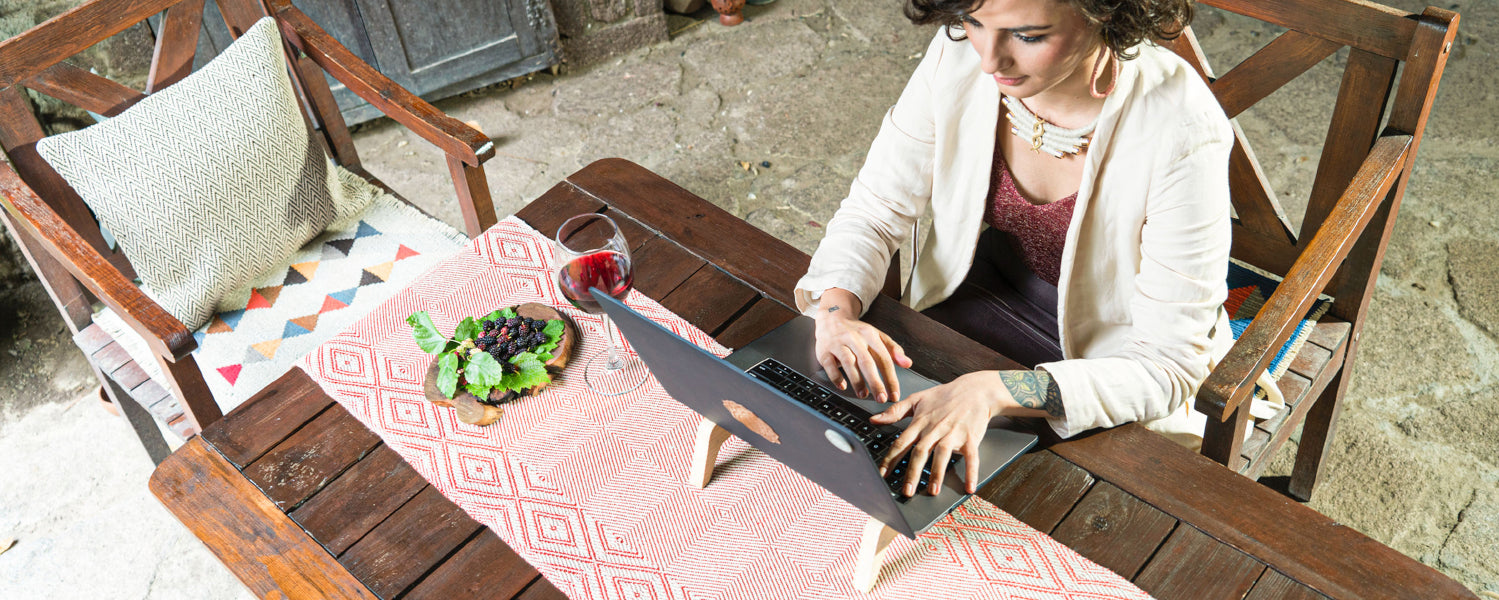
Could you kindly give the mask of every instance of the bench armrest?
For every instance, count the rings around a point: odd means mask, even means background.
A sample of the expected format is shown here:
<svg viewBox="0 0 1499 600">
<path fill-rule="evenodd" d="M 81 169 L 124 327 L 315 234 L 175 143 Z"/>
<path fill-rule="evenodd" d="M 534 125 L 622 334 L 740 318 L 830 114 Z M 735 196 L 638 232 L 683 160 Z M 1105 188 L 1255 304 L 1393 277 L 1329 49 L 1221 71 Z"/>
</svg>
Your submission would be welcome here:
<svg viewBox="0 0 1499 600">
<path fill-rule="evenodd" d="M 442 112 L 426 101 L 394 82 L 354 55 L 288 0 L 268 0 L 271 12 L 288 41 L 350 90 L 394 120 L 404 125 L 451 156 L 470 166 L 477 166 L 495 155 L 494 143 L 485 134 Z"/>
<path fill-rule="evenodd" d="M 1226 421 L 1242 403 L 1251 397 L 1256 380 L 1268 367 L 1277 349 L 1286 342 L 1319 294 L 1331 280 L 1402 172 L 1411 151 L 1413 139 L 1411 135 L 1385 135 L 1378 140 L 1320 228 L 1292 266 L 1285 278 L 1216 369 L 1212 371 L 1199 389 L 1195 407 L 1211 419 Z"/>
<path fill-rule="evenodd" d="M 154 353 L 173 362 L 190 356 L 197 346 L 191 334 L 181 322 L 162 308 L 123 275 L 46 204 L 19 176 L 8 164 L 0 163 L 0 197 L 17 227 L 23 228 L 75 278 L 143 337 Z"/>
</svg>

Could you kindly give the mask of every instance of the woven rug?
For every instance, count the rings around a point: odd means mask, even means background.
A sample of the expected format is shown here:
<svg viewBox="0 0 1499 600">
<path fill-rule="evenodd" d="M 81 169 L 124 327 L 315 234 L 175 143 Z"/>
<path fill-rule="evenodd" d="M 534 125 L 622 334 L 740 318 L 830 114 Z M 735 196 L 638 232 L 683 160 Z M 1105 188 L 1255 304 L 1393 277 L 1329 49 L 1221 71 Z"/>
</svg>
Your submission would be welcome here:
<svg viewBox="0 0 1499 600">
<path fill-rule="evenodd" d="M 601 320 L 573 309 L 556 292 L 553 250 L 547 239 L 514 217 L 506 219 L 343 333 L 326 342 L 299 363 L 323 389 L 386 442 L 447 498 L 492 530 L 571 599 L 781 599 L 866 597 L 851 588 L 852 566 L 866 515 L 734 437 L 725 445 L 716 477 L 703 491 L 687 485 L 688 463 L 699 417 L 666 395 L 653 379 L 633 393 L 611 398 L 588 393 L 576 370 L 565 371 L 544 393 L 508 405 L 502 421 L 483 428 L 458 422 L 453 410 L 426 401 L 421 383 L 432 357 L 418 350 L 405 317 L 425 309 L 441 332 L 450 332 L 462 318 L 523 302 L 545 302 L 568 314 L 581 329 L 579 357 L 602 348 Z M 1137 587 L 986 502 L 974 498 L 914 541 L 899 536 L 889 549 L 872 598 L 1148 598 Z M 626 303 L 686 338 L 722 356 L 729 351 L 706 334 L 637 292 Z"/>
<path fill-rule="evenodd" d="M 277 264 L 270 265 L 258 281 L 232 293 L 220 302 L 216 316 L 193 334 L 199 346 L 193 355 L 220 408 L 226 413 L 292 368 L 299 358 L 383 303 L 417 276 L 465 245 L 467 238 L 444 223 L 431 218 L 340 167 L 339 176 L 351 204 L 365 206 L 350 217 L 335 222 L 297 252 Z M 146 343 L 114 313 L 107 309 L 96 315 L 94 321 L 113 336 L 148 374 L 159 382 L 164 381 L 161 371 Z"/>
<path fill-rule="evenodd" d="M 1230 323 L 1233 339 L 1238 340 L 1280 284 L 1279 280 L 1232 260 L 1227 275 L 1228 297 L 1223 306 L 1230 317 Z M 1318 298 L 1270 363 L 1265 372 L 1271 386 L 1282 378 L 1303 347 L 1318 321 L 1331 306 L 1331 302 L 1324 298 Z M 1262 381 L 1256 385 L 1255 398 L 1264 400 L 1269 395 Z M 1272 418 L 1274 414 L 1255 414 L 1257 418 Z"/>
</svg>

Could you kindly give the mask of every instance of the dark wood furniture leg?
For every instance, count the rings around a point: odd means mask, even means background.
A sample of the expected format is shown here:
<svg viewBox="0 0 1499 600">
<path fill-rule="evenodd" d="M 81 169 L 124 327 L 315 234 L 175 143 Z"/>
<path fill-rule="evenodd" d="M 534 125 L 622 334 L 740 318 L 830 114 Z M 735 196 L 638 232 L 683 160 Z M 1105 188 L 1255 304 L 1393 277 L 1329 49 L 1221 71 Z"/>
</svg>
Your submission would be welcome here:
<svg viewBox="0 0 1499 600">
<path fill-rule="evenodd" d="M 153 464 L 160 465 L 170 455 L 171 451 L 160 430 L 153 415 L 136 401 L 120 384 L 111 377 L 103 375 L 95 366 L 94 371 L 97 377 L 105 383 L 102 389 L 131 425 Z"/>
</svg>

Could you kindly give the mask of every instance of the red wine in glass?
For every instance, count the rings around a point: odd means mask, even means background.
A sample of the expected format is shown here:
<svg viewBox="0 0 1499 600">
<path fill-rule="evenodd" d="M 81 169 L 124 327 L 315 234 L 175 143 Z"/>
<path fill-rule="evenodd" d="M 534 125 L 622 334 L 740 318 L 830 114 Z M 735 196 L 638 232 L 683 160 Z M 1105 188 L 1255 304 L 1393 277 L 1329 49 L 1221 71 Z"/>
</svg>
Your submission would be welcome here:
<svg viewBox="0 0 1499 600">
<path fill-rule="evenodd" d="M 616 341 L 612 324 L 591 290 L 595 288 L 621 301 L 627 296 L 633 285 L 633 265 L 625 238 L 615 222 L 607 216 L 599 213 L 587 213 L 570 218 L 558 228 L 554 247 L 559 264 L 557 279 L 559 292 L 577 309 L 599 316 L 605 348 L 584 362 L 584 381 L 588 389 L 604 396 L 616 396 L 634 390 L 645 382 L 648 374 L 643 362 L 623 355 Z"/>
<path fill-rule="evenodd" d="M 629 258 L 622 253 L 606 250 L 580 256 L 566 263 L 559 271 L 558 288 L 574 307 L 592 314 L 603 313 L 601 306 L 593 297 L 590 288 L 597 288 L 617 299 L 623 301 L 632 287 L 633 275 Z"/>
</svg>

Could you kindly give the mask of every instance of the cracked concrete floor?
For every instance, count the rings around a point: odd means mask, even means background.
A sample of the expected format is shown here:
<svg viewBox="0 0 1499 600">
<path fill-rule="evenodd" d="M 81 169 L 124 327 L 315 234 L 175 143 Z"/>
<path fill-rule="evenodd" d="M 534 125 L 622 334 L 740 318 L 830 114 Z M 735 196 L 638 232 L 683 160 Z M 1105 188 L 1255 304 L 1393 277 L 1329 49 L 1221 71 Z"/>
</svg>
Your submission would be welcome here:
<svg viewBox="0 0 1499 600">
<path fill-rule="evenodd" d="M 884 110 L 897 97 L 933 31 L 908 25 L 889 1 L 781 0 L 771 6 L 747 8 L 748 23 L 735 29 L 672 16 L 673 40 L 559 76 L 538 75 L 519 87 L 488 89 L 438 103 L 440 108 L 487 131 L 500 151 L 485 167 L 499 213 L 506 216 L 591 160 L 617 155 L 640 163 L 802 249 L 810 252 L 859 166 Z M 1499 303 L 1499 211 L 1494 208 L 1499 77 L 1493 70 L 1499 0 L 1453 4 L 1464 18 L 1385 262 L 1325 481 L 1310 506 L 1480 590 L 1499 592 L 1499 402 Z M 23 288 L 0 299 L 38 317 L 6 331 L 9 313 L 0 314 L 0 401 L 6 409 L 0 436 L 0 539 L 14 535 L 20 541 L 0 558 L 0 597 L 237 597 L 244 592 L 150 496 L 145 484 L 150 468 L 123 420 L 107 416 L 89 399 L 70 405 L 84 390 L 88 373 L 53 318 L 44 295 Z M 1302 211 L 1346 52 L 1340 52 L 1239 118 L 1279 196 L 1293 216 Z M 440 153 L 391 122 L 377 122 L 356 131 L 356 142 L 367 167 L 402 193 L 451 223 L 460 222 Z M 1204 8 L 1194 25 L 1210 59 L 1231 65 L 1274 37 L 1275 29 Z M 1273 464 L 1271 475 L 1288 472 L 1294 443 Z"/>
</svg>

